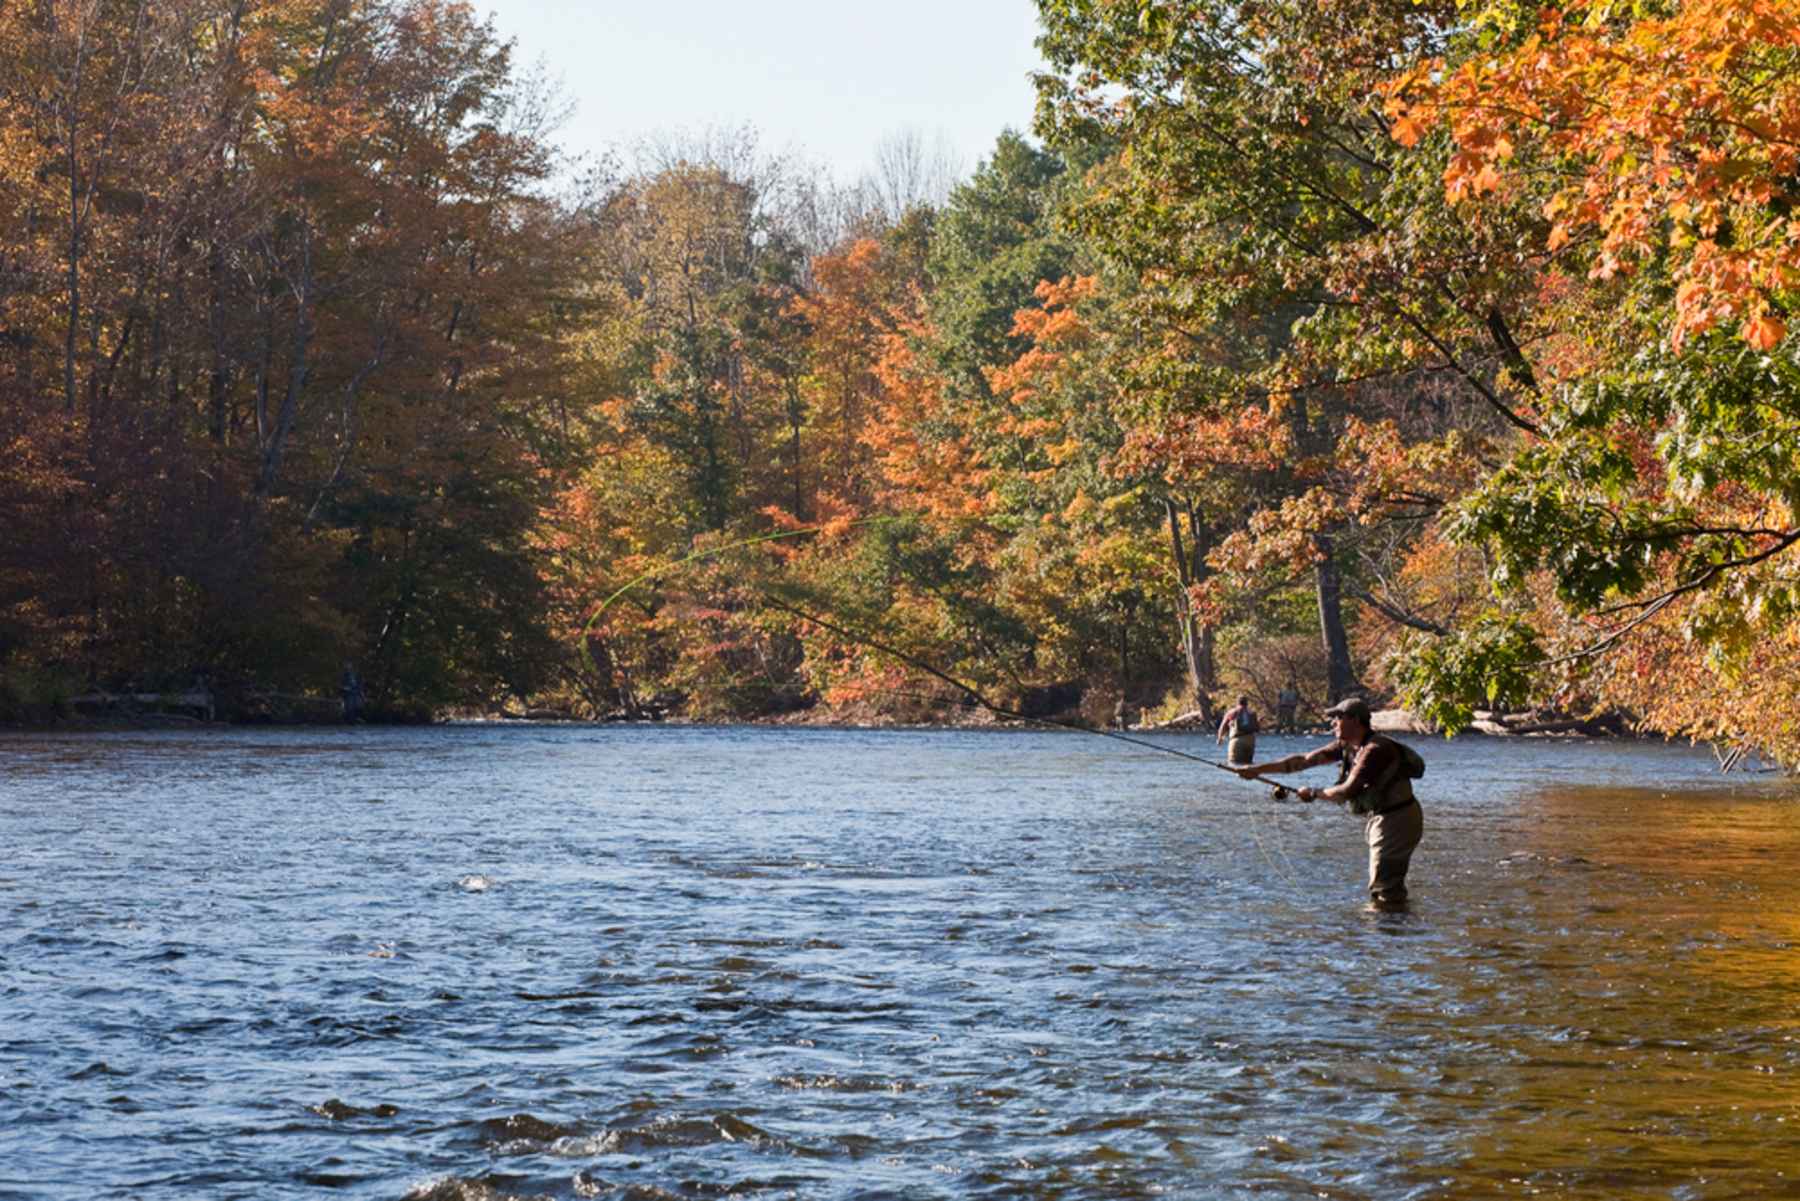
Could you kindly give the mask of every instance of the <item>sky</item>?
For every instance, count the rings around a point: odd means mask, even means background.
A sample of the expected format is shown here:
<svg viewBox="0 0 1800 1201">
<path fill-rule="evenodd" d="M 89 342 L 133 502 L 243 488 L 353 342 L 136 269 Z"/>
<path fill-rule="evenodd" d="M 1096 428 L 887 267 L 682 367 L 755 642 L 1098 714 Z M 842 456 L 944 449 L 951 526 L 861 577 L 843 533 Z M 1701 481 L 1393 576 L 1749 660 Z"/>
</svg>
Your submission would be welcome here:
<svg viewBox="0 0 1800 1201">
<path fill-rule="evenodd" d="M 1028 131 L 1035 97 L 1027 74 L 1038 66 L 1035 4 L 1030 0 L 913 0 L 901 5 L 860 0 L 471 0 L 476 11 L 492 14 L 499 34 L 517 40 L 516 65 L 525 68 L 541 61 L 577 109 L 556 140 L 572 152 L 628 151 L 636 140 L 662 134 L 755 126 L 764 152 L 793 152 L 849 183 L 872 168 L 874 147 L 883 139 L 910 129 L 931 146 L 941 137 L 967 171 L 988 154 L 1003 128 Z"/>
</svg>

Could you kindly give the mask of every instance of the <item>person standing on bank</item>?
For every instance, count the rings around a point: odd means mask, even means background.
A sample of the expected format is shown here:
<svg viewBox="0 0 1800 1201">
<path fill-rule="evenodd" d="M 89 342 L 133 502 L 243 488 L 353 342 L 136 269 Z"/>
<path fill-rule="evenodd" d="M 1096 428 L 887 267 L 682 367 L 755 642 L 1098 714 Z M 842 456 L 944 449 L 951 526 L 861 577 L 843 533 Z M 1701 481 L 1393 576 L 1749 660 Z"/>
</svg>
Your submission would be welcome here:
<svg viewBox="0 0 1800 1201">
<path fill-rule="evenodd" d="M 342 720 L 348 724 L 357 723 L 361 718 L 364 700 L 363 685 L 353 663 L 346 660 L 340 680 L 340 695 L 342 702 Z"/>
<path fill-rule="evenodd" d="M 1286 684 L 1279 692 L 1277 698 L 1277 733 L 1291 733 L 1295 731 L 1297 710 L 1301 699 L 1294 679 L 1290 678 Z"/>
<path fill-rule="evenodd" d="M 1413 793 L 1411 781 L 1423 774 L 1423 762 L 1413 750 L 1383 735 L 1372 734 L 1370 707 L 1360 698 L 1348 698 L 1328 708 L 1325 715 L 1333 721 L 1335 741 L 1313 751 L 1235 770 L 1240 777 L 1250 781 L 1266 775 L 1294 772 L 1336 761 L 1340 768 L 1338 782 L 1326 788 L 1301 787 L 1296 792 L 1302 802 L 1322 798 L 1349 805 L 1352 812 L 1365 816 L 1364 832 L 1369 852 L 1369 895 L 1377 905 L 1399 905 L 1407 899 L 1406 876 L 1412 855 L 1423 834 L 1422 808 Z"/>
<path fill-rule="evenodd" d="M 1216 743 L 1227 741 L 1227 762 L 1232 765 L 1247 765 L 1254 759 L 1255 737 L 1258 727 L 1257 720 L 1246 695 L 1239 695 L 1235 706 L 1224 714 L 1217 732 Z"/>
</svg>

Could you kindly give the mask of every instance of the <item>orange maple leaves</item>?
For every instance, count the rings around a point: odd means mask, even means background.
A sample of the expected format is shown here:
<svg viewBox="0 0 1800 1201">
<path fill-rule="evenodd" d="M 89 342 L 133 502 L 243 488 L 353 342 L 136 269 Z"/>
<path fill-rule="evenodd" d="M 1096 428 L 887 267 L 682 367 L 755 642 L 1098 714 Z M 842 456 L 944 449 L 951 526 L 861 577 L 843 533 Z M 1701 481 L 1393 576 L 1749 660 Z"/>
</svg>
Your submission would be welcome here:
<svg viewBox="0 0 1800 1201">
<path fill-rule="evenodd" d="M 1543 208 L 1552 225 L 1546 248 L 1554 254 L 1576 244 L 1591 257 L 1589 276 L 1604 281 L 1663 256 L 1677 288 L 1670 337 L 1674 345 L 1715 327 L 1734 328 L 1750 345 L 1767 351 L 1787 336 L 1784 298 L 1800 277 L 1800 215 L 1793 214 L 1800 142 L 1800 5 L 1769 0 L 1687 0 L 1664 16 L 1622 16 L 1602 0 L 1572 0 L 1514 48 L 1446 70 L 1441 62 L 1415 69 L 1387 89 L 1391 135 L 1411 146 L 1434 124 L 1446 124 L 1456 145 L 1444 179 L 1453 203 L 1501 191 L 1526 172 L 1518 160 L 1527 146 L 1535 171 L 1548 159 L 1563 177 Z"/>
</svg>

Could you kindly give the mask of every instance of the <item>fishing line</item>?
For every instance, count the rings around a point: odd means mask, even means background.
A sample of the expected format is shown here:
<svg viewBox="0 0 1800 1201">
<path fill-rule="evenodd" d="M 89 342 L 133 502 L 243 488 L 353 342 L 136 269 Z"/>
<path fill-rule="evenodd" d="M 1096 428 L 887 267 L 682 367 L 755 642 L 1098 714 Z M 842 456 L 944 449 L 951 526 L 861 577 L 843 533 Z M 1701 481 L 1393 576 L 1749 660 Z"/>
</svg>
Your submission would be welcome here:
<svg viewBox="0 0 1800 1201">
<path fill-rule="evenodd" d="M 1229 765 L 1149 742 L 1075 723 L 1049 718 L 1027 716 L 994 707 L 992 711 L 1007 716 L 1016 716 L 1021 720 L 1091 734 L 1100 734 L 1153 750 L 1160 750 L 1236 773 Z M 1250 832 L 1258 850 L 1270 868 L 1285 875 L 1290 881 L 1298 879 L 1290 858 L 1279 842 L 1274 851 L 1281 861 L 1278 865 L 1254 826 Z M 926 695 L 894 689 L 881 689 L 882 694 L 910 699 L 933 705 L 946 705 L 967 708 L 982 708 L 968 699 Z M 1271 800 L 1282 801 L 1293 795 L 1295 790 L 1286 785 L 1264 781 L 1272 790 Z M 1268 817 L 1263 810 L 1251 810 L 1253 816 Z"/>
<path fill-rule="evenodd" d="M 914 656 L 884 644 L 871 637 L 846 630 L 775 596 L 766 590 L 762 594 L 766 602 L 778 609 L 860 644 L 889 655 L 942 681 L 964 695 L 966 704 L 976 706 L 1001 716 L 1103 736 L 1144 748 L 1164 752 L 1221 769 L 1236 775 L 1236 770 L 1227 764 L 1144 740 L 1113 732 L 1055 719 L 1035 717 L 994 704 L 975 688 Z M 1265 862 L 1273 870 L 1285 873 L 1291 881 L 1295 877 L 1291 862 L 1282 850 L 1282 864 L 1278 865 L 1253 823 L 1250 829 L 1252 839 Z M 1271 785 L 1273 800 L 1283 800 L 1291 791 L 1284 785 Z"/>
<path fill-rule="evenodd" d="M 1070 721 L 1031 715 L 996 704 L 970 685 L 913 656 L 868 637 L 843 628 L 765 592 L 764 599 L 774 607 L 860 644 L 879 651 L 931 675 L 961 692 L 964 698 L 931 698 L 890 690 L 894 695 L 911 696 L 915 699 L 980 708 L 1000 716 L 1108 738 L 1143 748 L 1172 755 L 1221 769 L 1236 775 L 1236 769 L 1231 765 L 1154 742 Z M 1276 799 L 1283 799 L 1292 791 L 1284 785 L 1271 784 Z"/>
<path fill-rule="evenodd" d="M 1236 775 L 1236 769 L 1225 763 L 1149 741 L 1072 722 L 1033 716 L 995 704 L 977 689 L 917 657 L 862 633 L 854 632 L 777 597 L 770 586 L 752 586 L 771 607 L 898 660 L 941 681 L 960 693 L 963 700 L 937 699 L 982 709 L 1006 718 L 1093 734 L 1211 766 Z M 771 542 L 821 533 L 828 527 L 816 526 L 758 535 L 717 547 L 696 551 L 675 562 L 642 572 L 605 597 L 584 626 L 581 647 L 584 664 L 591 672 L 596 670 L 589 647 L 592 631 L 614 602 L 633 588 L 650 579 L 732 551 Z M 845 529 L 905 520 L 891 515 L 856 519 L 835 528 Z M 1293 791 L 1285 785 L 1269 783 L 1272 800 L 1285 800 Z M 1252 836 L 1267 863 L 1276 866 L 1253 828 Z"/>
<path fill-rule="evenodd" d="M 907 653 L 882 643 L 871 637 L 848 630 L 765 592 L 764 599 L 777 609 L 896 659 L 930 675 L 954 688 L 963 695 L 962 699 L 934 698 L 941 703 L 959 704 L 988 711 L 1003 717 L 1101 736 L 1230 771 L 1234 770 L 1226 764 L 1153 742 L 1073 722 L 1027 714 L 994 703 L 972 686 Z"/>
</svg>

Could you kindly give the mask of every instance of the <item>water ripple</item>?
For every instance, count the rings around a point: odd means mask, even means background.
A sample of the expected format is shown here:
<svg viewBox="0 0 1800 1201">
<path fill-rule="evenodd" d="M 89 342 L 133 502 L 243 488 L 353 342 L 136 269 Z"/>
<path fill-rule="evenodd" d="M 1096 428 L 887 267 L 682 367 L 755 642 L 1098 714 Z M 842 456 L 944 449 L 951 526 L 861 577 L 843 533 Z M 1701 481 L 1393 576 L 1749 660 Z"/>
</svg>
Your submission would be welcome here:
<svg viewBox="0 0 1800 1201">
<path fill-rule="evenodd" d="M 604 1197 L 1393 1197 L 1461 1201 L 1532 1192 L 1588 1198 L 1790 1196 L 1800 1099 L 1783 1081 L 1800 1069 L 1794 797 L 1778 785 L 1720 790 L 1704 757 L 1665 747 L 1469 742 L 1431 748 L 1430 828 L 1410 912 L 1364 912 L 1357 826 L 1323 807 L 1258 807 L 1240 785 L 1099 741 L 1044 734 L 559 728 L 0 735 L 9 764 L 0 843 L 10 848 L 0 906 L 0 1198 L 348 1197 L 458 1201 Z"/>
</svg>

